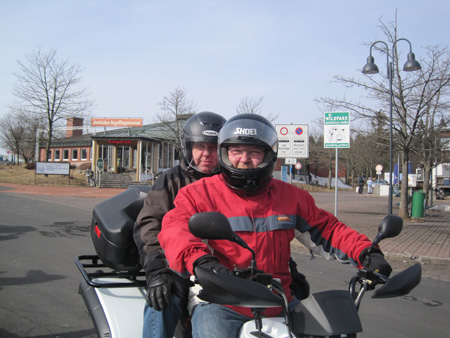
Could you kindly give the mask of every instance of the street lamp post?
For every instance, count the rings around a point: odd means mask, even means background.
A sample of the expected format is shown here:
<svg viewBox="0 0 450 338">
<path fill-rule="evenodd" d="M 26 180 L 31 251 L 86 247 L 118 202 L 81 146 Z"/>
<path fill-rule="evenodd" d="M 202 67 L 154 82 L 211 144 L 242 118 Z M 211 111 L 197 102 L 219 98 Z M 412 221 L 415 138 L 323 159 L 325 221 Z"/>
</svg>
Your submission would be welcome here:
<svg viewBox="0 0 450 338">
<path fill-rule="evenodd" d="M 393 93 L 392 87 L 393 85 L 393 71 L 394 53 L 394 49 L 397 43 L 398 42 L 403 40 L 408 42 L 410 49 L 407 58 L 407 62 L 404 64 L 403 71 L 414 71 L 422 69 L 419 62 L 415 60 L 415 56 L 412 52 L 412 47 L 410 41 L 404 38 L 400 38 L 393 42 L 391 55 L 389 52 L 389 47 L 387 43 L 383 41 L 377 41 L 372 44 L 370 48 L 370 54 L 367 60 L 367 64 L 362 68 L 362 73 L 367 74 L 376 74 L 380 72 L 377 66 L 374 62 L 374 58 L 372 56 L 372 48 L 378 43 L 384 44 L 387 61 L 387 77 L 389 81 L 389 116 L 390 138 L 390 147 L 389 158 L 390 162 L 389 175 L 389 187 L 388 210 L 388 214 L 392 215 L 392 206 L 393 180 L 392 175 L 393 153 L 392 117 Z M 392 61 L 389 60 L 390 57 Z"/>
</svg>

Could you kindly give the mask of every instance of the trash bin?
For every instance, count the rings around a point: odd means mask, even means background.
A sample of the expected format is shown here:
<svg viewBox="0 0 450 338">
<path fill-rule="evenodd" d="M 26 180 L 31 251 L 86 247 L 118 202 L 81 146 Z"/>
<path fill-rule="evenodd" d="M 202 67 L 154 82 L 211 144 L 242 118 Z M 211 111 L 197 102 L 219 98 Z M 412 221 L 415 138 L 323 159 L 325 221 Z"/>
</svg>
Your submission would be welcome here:
<svg viewBox="0 0 450 338">
<path fill-rule="evenodd" d="M 425 201 L 425 193 L 421 190 L 419 191 L 415 191 L 413 194 L 412 202 L 411 217 L 424 217 Z"/>
</svg>

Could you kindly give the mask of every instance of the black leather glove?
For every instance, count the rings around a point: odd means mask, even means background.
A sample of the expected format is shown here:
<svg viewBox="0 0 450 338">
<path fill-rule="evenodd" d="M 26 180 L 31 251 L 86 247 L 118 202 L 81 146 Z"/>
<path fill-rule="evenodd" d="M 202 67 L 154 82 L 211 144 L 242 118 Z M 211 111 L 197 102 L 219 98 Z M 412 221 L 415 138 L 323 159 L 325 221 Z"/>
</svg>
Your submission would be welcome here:
<svg viewBox="0 0 450 338">
<path fill-rule="evenodd" d="M 291 281 L 290 287 L 293 293 L 298 300 L 302 300 L 308 297 L 310 293 L 310 286 L 304 274 L 298 272 L 296 263 L 291 257 L 289 260 L 289 265 L 291 273 L 292 283 Z"/>
<path fill-rule="evenodd" d="M 208 269 L 216 273 L 226 274 L 229 275 L 233 275 L 232 271 L 228 269 L 228 268 L 221 264 L 217 258 L 211 255 L 206 255 L 199 258 L 195 261 L 193 265 L 194 267 L 194 272 L 195 274 L 195 270 L 199 265 L 203 268 Z"/>
<path fill-rule="evenodd" d="M 364 249 L 360 256 L 360 260 L 364 268 L 373 270 L 385 276 L 389 277 L 392 271 L 390 264 L 385 260 L 384 256 L 381 251 L 377 250 L 367 255 L 367 249 Z"/>
<path fill-rule="evenodd" d="M 170 272 L 165 273 L 161 273 L 152 278 L 147 278 L 147 291 L 146 300 L 149 306 L 153 308 L 158 311 L 164 310 L 170 306 L 171 302 L 171 290 L 173 282 L 173 278 Z"/>
</svg>

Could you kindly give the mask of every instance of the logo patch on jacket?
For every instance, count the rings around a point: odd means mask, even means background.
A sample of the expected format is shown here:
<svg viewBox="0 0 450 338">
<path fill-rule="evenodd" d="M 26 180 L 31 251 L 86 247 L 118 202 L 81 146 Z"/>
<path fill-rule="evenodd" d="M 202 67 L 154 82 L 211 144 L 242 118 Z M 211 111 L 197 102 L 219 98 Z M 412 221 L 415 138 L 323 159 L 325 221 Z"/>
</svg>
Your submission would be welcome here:
<svg viewBox="0 0 450 338">
<path fill-rule="evenodd" d="M 290 217 L 288 216 L 279 216 L 278 215 L 277 220 L 281 222 L 281 221 L 285 222 L 286 221 L 290 221 Z"/>
</svg>

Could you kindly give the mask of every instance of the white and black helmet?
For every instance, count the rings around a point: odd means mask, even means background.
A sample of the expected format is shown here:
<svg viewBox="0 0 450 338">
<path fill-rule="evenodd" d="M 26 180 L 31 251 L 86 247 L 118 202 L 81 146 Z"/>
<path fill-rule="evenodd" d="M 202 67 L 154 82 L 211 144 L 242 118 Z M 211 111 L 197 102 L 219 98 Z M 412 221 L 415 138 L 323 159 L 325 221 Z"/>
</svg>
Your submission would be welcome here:
<svg viewBox="0 0 450 338">
<path fill-rule="evenodd" d="M 219 142 L 218 151 L 219 163 L 220 169 L 228 185 L 236 190 L 256 191 L 262 188 L 270 182 L 277 157 L 278 145 L 278 139 L 276 131 L 273 125 L 265 118 L 259 114 L 239 114 L 229 119 L 224 125 L 219 133 Z M 228 147 L 231 145 L 243 145 L 263 146 L 265 150 L 265 155 L 263 160 L 256 169 L 242 169 L 234 168 L 228 158 Z"/>
<path fill-rule="evenodd" d="M 188 119 L 183 127 L 181 139 L 181 147 L 184 158 L 188 166 L 203 174 L 206 174 L 198 170 L 193 161 L 192 152 L 192 145 L 197 142 L 212 143 L 217 144 L 218 140 L 218 133 L 226 121 L 223 117 L 215 113 L 204 111 L 206 112 L 201 112 L 194 115 Z M 208 174 L 214 174 L 218 172 L 219 168 L 217 168 Z"/>
</svg>

